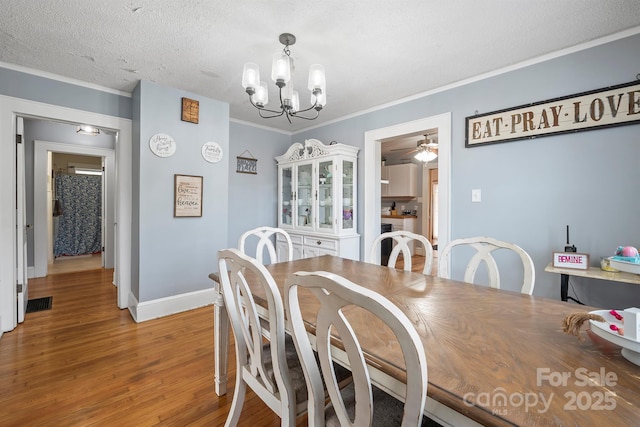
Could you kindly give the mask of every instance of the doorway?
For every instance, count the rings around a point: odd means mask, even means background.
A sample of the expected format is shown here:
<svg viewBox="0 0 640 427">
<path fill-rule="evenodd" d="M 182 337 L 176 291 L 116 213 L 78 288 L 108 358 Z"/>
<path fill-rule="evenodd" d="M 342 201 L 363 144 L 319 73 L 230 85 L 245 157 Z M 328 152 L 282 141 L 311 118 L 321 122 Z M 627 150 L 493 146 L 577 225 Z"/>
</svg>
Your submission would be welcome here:
<svg viewBox="0 0 640 427">
<path fill-rule="evenodd" d="M 104 166 L 104 175 L 102 181 L 103 202 L 102 211 L 102 244 L 104 248 L 100 262 L 106 268 L 115 268 L 115 213 L 115 154 L 113 149 L 77 145 L 35 140 L 34 145 L 34 270 L 33 277 L 45 277 L 48 273 L 48 266 L 53 263 L 53 240 L 54 220 L 52 199 L 53 201 L 52 182 L 54 169 L 52 159 L 54 155 L 78 156 L 98 158 Z M 72 166 L 76 167 L 72 160 Z"/>
<path fill-rule="evenodd" d="M 364 193 L 363 210 L 364 214 L 363 241 L 362 247 L 365 254 L 379 233 L 381 220 L 379 203 L 381 196 L 380 190 L 381 168 L 381 145 L 384 140 L 395 138 L 399 136 L 419 133 L 429 129 L 437 128 L 439 141 L 438 156 L 438 175 L 439 179 L 438 192 L 438 238 L 440 246 L 446 244 L 450 237 L 450 192 L 449 188 L 451 148 L 451 113 L 444 113 L 439 115 L 365 132 L 364 155 Z"/>
<path fill-rule="evenodd" d="M 69 153 L 59 153 L 49 152 L 47 171 L 53 178 L 51 185 L 47 189 L 47 214 L 50 210 L 47 234 L 49 238 L 47 275 L 98 269 L 103 267 L 104 250 L 105 212 L 108 208 L 104 202 L 108 197 L 103 191 L 103 158 Z"/>
<path fill-rule="evenodd" d="M 19 255 L 16 250 L 17 246 L 16 227 L 16 123 L 17 117 L 35 118 L 63 123 L 89 123 L 114 132 L 116 136 L 116 147 L 114 151 L 114 177 L 119 177 L 114 184 L 114 227 L 118 224 L 114 234 L 114 273 L 113 282 L 117 289 L 117 306 L 122 309 L 127 308 L 131 285 L 131 264 L 132 188 L 131 184 L 132 172 L 132 120 L 84 111 L 12 97 L 0 96 L 0 143 L 7 155 L 0 158 L 0 198 L 0 236 L 0 328 L 2 332 L 13 330 L 18 325 L 17 316 L 16 261 Z"/>
</svg>

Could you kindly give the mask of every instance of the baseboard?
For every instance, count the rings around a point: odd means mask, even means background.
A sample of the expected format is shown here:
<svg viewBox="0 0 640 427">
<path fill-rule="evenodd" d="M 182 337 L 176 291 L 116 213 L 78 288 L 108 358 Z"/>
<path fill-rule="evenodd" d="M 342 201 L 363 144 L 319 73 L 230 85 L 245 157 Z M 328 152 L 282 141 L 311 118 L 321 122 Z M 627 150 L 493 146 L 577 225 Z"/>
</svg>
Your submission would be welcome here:
<svg viewBox="0 0 640 427">
<path fill-rule="evenodd" d="M 34 278 L 38 277 L 36 275 L 35 267 L 33 266 L 31 266 L 27 268 L 27 275 L 28 279 Z"/>
<path fill-rule="evenodd" d="M 213 304 L 215 297 L 215 290 L 212 288 L 198 291 L 139 303 L 133 294 L 129 294 L 129 303 L 128 308 L 134 321 L 138 323 L 194 309 Z"/>
</svg>

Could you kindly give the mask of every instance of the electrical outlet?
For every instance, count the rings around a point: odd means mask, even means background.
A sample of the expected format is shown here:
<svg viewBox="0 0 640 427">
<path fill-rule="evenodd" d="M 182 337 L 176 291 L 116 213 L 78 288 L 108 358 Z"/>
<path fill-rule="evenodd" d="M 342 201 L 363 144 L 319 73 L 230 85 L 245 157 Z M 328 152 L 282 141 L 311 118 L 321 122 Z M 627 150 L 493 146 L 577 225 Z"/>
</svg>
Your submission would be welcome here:
<svg viewBox="0 0 640 427">
<path fill-rule="evenodd" d="M 471 196 L 471 201 L 473 202 L 477 202 L 477 203 L 481 202 L 481 189 L 472 189 Z"/>
</svg>

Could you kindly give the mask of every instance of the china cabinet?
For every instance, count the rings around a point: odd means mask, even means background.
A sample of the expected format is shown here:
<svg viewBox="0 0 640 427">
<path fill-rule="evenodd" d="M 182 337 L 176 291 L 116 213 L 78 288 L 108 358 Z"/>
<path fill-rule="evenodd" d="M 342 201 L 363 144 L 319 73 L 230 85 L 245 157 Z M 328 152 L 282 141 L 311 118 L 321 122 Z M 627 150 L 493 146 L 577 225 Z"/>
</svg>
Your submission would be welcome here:
<svg viewBox="0 0 640 427">
<path fill-rule="evenodd" d="M 275 158 L 278 164 L 278 226 L 284 229 L 290 234 L 294 248 L 294 259 L 298 259 L 327 254 L 353 259 L 359 259 L 359 238 L 356 221 L 357 190 L 357 158 L 358 148 L 342 144 L 326 145 L 315 139 L 308 139 L 303 143 L 296 143 L 289 147 L 286 153 Z M 281 252 L 285 248 L 280 241 L 276 241 L 276 249 Z"/>
</svg>

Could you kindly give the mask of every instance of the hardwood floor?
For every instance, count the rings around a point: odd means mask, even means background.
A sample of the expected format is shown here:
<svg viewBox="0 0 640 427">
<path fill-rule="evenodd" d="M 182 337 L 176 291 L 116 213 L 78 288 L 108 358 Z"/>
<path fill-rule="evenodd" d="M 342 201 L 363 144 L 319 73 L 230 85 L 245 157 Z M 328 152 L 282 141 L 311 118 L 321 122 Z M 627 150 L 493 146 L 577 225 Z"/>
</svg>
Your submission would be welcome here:
<svg viewBox="0 0 640 427">
<path fill-rule="evenodd" d="M 26 321 L 13 331 L 5 333 L 0 340 L 0 425 L 15 426 L 148 426 L 161 425 L 178 426 L 223 425 L 233 396 L 235 369 L 235 356 L 232 342 L 229 355 L 230 363 L 229 393 L 223 397 L 215 396 L 213 375 L 213 310 L 210 306 L 139 324 L 132 320 L 128 311 L 116 307 L 116 288 L 111 284 L 113 270 L 100 269 L 78 273 L 60 274 L 30 281 L 30 298 L 53 296 L 52 309 L 26 314 Z M 248 390 L 240 425 L 263 426 L 279 426 L 279 419 L 252 392 Z M 306 420 L 300 419 L 299 426 L 306 425 Z"/>
<path fill-rule="evenodd" d="M 128 311 L 116 307 L 117 289 L 112 285 L 113 269 L 95 269 L 88 271 L 52 275 L 29 281 L 29 298 L 52 296 L 53 302 L 50 310 L 26 314 L 26 320 L 13 331 L 5 333 L 0 340 L 0 425 L 17 426 L 157 426 L 218 426 L 224 424 L 232 400 L 235 374 L 235 358 L 233 342 L 230 347 L 230 376 L 227 396 L 219 397 L 214 392 L 213 365 L 213 310 L 211 306 L 137 324 L 132 319 Z M 254 427 L 279 425 L 279 419 L 252 391 L 248 390 L 240 425 Z M 414 257 L 412 270 L 421 271 L 425 257 Z M 297 426 L 307 425 L 303 416 Z"/>
<path fill-rule="evenodd" d="M 413 255 L 411 261 L 411 270 L 415 272 L 422 272 L 425 262 L 425 257 L 418 255 Z M 437 275 L 437 266 L 438 260 L 437 255 L 437 251 L 434 251 L 434 255 L 431 272 L 432 271 L 431 275 Z M 397 262 L 395 268 L 400 269 L 404 268 L 404 262 L 400 256 Z"/>
<path fill-rule="evenodd" d="M 48 274 L 56 274 L 81 271 L 97 269 L 101 268 L 102 264 L 102 254 L 95 254 L 91 255 L 73 256 L 56 258 L 52 264 L 48 264 Z"/>
</svg>

